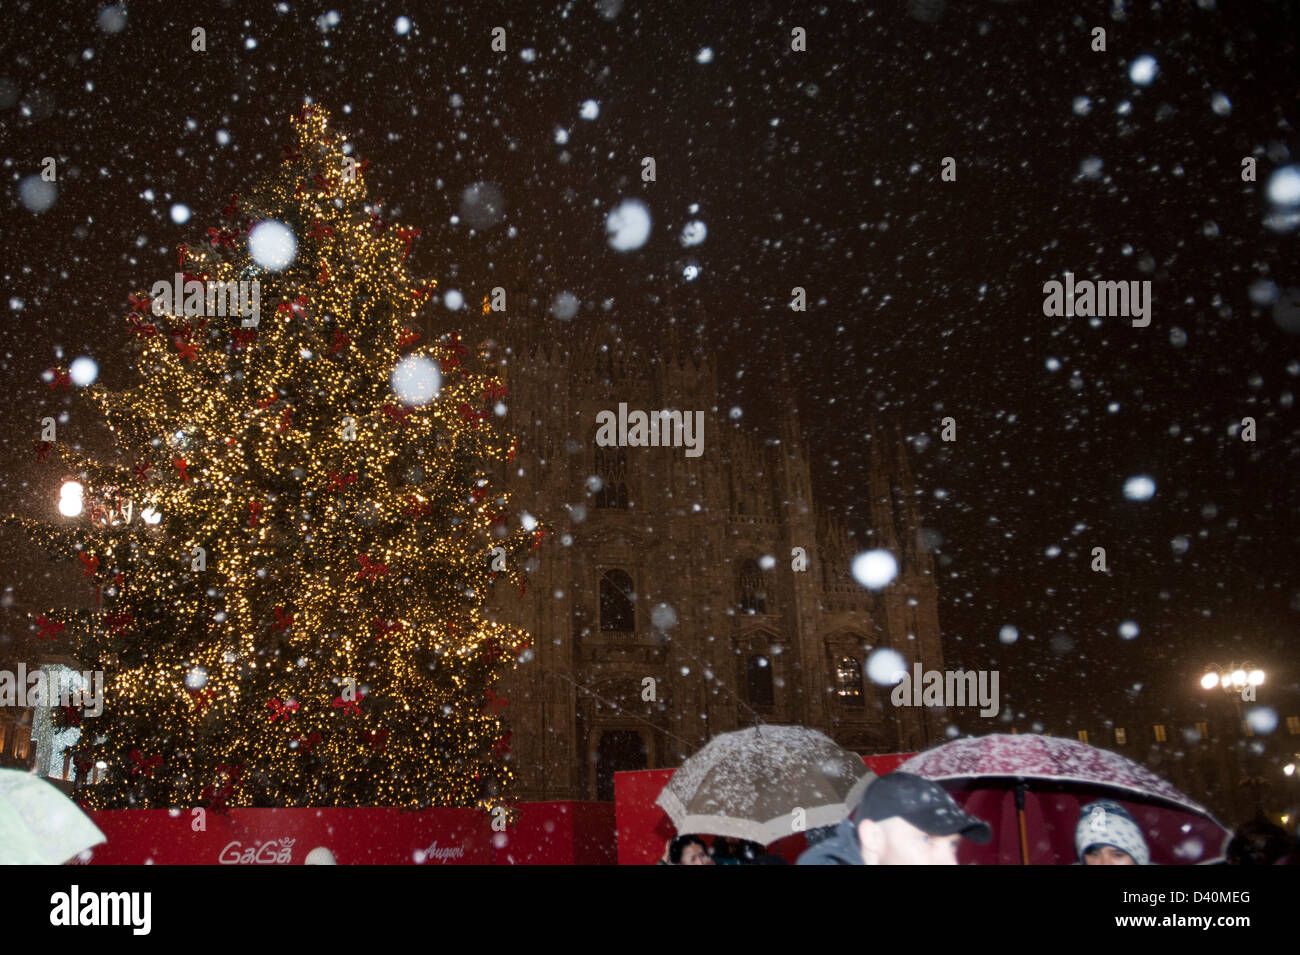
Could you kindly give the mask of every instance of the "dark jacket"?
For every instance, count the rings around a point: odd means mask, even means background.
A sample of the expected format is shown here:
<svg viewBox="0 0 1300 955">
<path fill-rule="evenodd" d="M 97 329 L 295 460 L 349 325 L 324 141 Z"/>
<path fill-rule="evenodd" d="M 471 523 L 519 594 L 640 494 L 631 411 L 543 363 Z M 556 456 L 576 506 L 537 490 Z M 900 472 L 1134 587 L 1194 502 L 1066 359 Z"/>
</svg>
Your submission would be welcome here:
<svg viewBox="0 0 1300 955">
<path fill-rule="evenodd" d="M 850 819 L 845 819 L 835 829 L 831 836 L 809 848 L 799 856 L 796 865 L 863 865 L 860 843 L 857 834 L 856 827 Z"/>
</svg>

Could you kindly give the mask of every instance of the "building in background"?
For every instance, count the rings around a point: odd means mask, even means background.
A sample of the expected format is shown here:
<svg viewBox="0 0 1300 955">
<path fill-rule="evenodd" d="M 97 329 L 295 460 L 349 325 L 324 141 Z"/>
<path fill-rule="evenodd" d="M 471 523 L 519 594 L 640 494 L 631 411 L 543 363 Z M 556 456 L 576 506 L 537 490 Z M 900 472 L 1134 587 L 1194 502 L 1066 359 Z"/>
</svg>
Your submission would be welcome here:
<svg viewBox="0 0 1300 955">
<path fill-rule="evenodd" d="M 933 562 L 922 543 L 916 493 L 899 430 L 871 429 L 871 538 L 857 541 L 819 505 L 810 478 L 809 454 L 791 398 L 773 438 L 761 441 L 718 409 L 716 365 L 706 348 L 682 348 L 674 336 L 654 355 L 586 340 L 536 342 L 522 331 L 513 350 L 494 343 L 488 349 L 510 388 L 508 428 L 519 437 L 517 458 L 505 479 L 513 512 L 532 515 L 551 529 L 528 569 L 526 594 L 496 592 L 491 605 L 498 619 L 527 628 L 534 645 L 502 690 L 513 735 L 511 757 L 521 800 L 612 799 L 615 771 L 676 766 L 714 735 L 761 722 L 812 726 L 861 754 L 919 750 L 939 738 L 944 723 L 933 709 L 892 706 L 889 689 L 864 678 L 864 663 L 873 650 L 892 647 L 911 666 L 943 670 Z M 597 413 L 617 410 L 622 402 L 631 410 L 704 411 L 703 453 L 691 458 L 682 447 L 598 447 Z M 898 556 L 897 580 L 880 592 L 867 591 L 849 575 L 854 554 L 878 546 Z M 801 551 L 807 569 L 793 569 Z"/>
</svg>

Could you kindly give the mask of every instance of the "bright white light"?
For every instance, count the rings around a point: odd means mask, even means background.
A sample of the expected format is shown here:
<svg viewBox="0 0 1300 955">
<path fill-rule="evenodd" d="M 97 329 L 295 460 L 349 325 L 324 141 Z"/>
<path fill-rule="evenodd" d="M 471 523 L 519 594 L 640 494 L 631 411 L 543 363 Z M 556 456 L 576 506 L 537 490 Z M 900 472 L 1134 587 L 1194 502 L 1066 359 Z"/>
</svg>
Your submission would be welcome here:
<svg viewBox="0 0 1300 955">
<path fill-rule="evenodd" d="M 69 369 L 70 380 L 79 387 L 86 387 L 92 384 L 96 380 L 98 373 L 97 363 L 91 358 L 87 356 L 80 356 L 72 362 Z"/>
<path fill-rule="evenodd" d="M 189 207 L 181 203 L 175 203 L 170 208 L 170 218 L 176 224 L 185 224 L 190 220 L 192 213 Z"/>
<path fill-rule="evenodd" d="M 402 403 L 409 406 L 421 406 L 436 398 L 440 392 L 441 378 L 439 367 L 434 361 L 424 355 L 410 355 L 400 360 L 392 373 L 391 384 L 395 394 Z"/>
<path fill-rule="evenodd" d="M 1254 686 L 1263 685 L 1265 678 L 1265 672 L 1259 669 L 1255 669 L 1249 672 L 1248 679 L 1249 684 Z"/>
<path fill-rule="evenodd" d="M 1239 687 L 1245 686 L 1247 682 L 1247 673 L 1242 669 L 1236 669 L 1231 675 L 1231 681 L 1234 686 Z"/>
<path fill-rule="evenodd" d="M 874 651 L 868 656 L 865 666 L 865 673 L 871 681 L 878 685 L 894 685 L 907 677 L 907 664 L 903 656 L 893 649 L 882 648 Z"/>
<path fill-rule="evenodd" d="M 530 533 L 535 530 L 537 522 L 535 518 L 526 512 L 523 512 L 520 517 L 520 523 L 523 530 Z"/>
<path fill-rule="evenodd" d="M 208 675 L 206 669 L 200 666 L 196 666 L 189 671 L 185 678 L 185 684 L 190 689 L 198 690 L 203 688 L 206 684 Z"/>
<path fill-rule="evenodd" d="M 1300 204 L 1300 166 L 1290 165 L 1275 170 L 1270 176 L 1267 186 L 1267 193 L 1270 200 L 1275 204 L 1287 206 Z"/>
<path fill-rule="evenodd" d="M 1295 773 L 1296 767 L 1294 763 L 1288 763 L 1283 767 L 1283 771 L 1285 775 L 1290 776 Z"/>
<path fill-rule="evenodd" d="M 83 487 L 78 481 L 67 481 L 60 487 L 60 500 L 58 504 L 58 510 L 63 516 L 73 517 L 81 515 L 83 507 Z"/>
<path fill-rule="evenodd" d="M 638 199 L 626 199 L 611 211 L 606 218 L 606 229 L 609 234 L 609 245 L 617 251 L 630 251 L 640 248 L 648 239 L 652 225 L 648 207 Z"/>
<path fill-rule="evenodd" d="M 1124 497 L 1129 500 L 1138 501 L 1144 501 L 1150 499 L 1155 494 L 1156 484 L 1151 477 L 1144 475 L 1129 477 L 1125 482 L 1123 489 Z"/>
<path fill-rule="evenodd" d="M 651 621 L 654 627 L 662 632 L 672 628 L 677 622 L 677 615 L 674 609 L 666 603 L 661 603 L 653 607 L 651 613 Z"/>
<path fill-rule="evenodd" d="M 895 557 L 887 550 L 877 549 L 858 554 L 854 559 L 851 566 L 851 573 L 858 583 L 869 589 L 879 589 L 888 585 L 897 576 L 898 566 Z"/>
<path fill-rule="evenodd" d="M 1245 720 L 1257 734 L 1270 734 L 1276 729 L 1278 722 L 1278 715 L 1271 707 L 1259 706 L 1248 710 L 1245 715 Z"/>
<path fill-rule="evenodd" d="M 1121 623 L 1118 628 L 1119 635 L 1124 639 L 1129 640 L 1136 638 L 1140 632 L 1138 624 L 1133 621 L 1129 620 Z"/>
<path fill-rule="evenodd" d="M 292 262 L 296 253 L 296 239 L 290 228 L 281 222 L 274 220 L 266 220 L 253 227 L 248 236 L 248 243 L 250 255 L 256 264 L 271 271 L 282 271 Z"/>
<path fill-rule="evenodd" d="M 155 525 L 161 521 L 161 514 L 151 508 L 145 508 L 141 513 L 141 518 L 146 524 Z"/>
<path fill-rule="evenodd" d="M 559 320 L 569 320 L 577 313 L 579 306 L 579 300 L 572 292 L 562 291 L 555 296 L 551 308 L 552 315 Z"/>
<path fill-rule="evenodd" d="M 1159 70 L 1158 64 L 1154 57 L 1144 54 L 1135 59 L 1131 65 L 1129 73 L 1131 81 L 1135 84 L 1141 86 L 1147 86 L 1153 81 Z"/>
<path fill-rule="evenodd" d="M 408 34 L 411 26 L 411 22 L 409 18 L 405 16 L 398 16 L 394 23 L 394 29 L 397 35 L 404 36 Z"/>
<path fill-rule="evenodd" d="M 39 175 L 32 175 L 23 179 L 19 185 L 19 197 L 22 204 L 28 211 L 37 214 L 47 211 L 54 203 L 57 197 L 57 186 L 53 183 L 44 181 Z"/>
<path fill-rule="evenodd" d="M 707 236 L 708 231 L 705 223 L 699 220 L 692 220 L 684 226 L 680 237 L 681 245 L 688 247 L 701 244 Z"/>
<path fill-rule="evenodd" d="M 115 34 L 121 32 L 126 27 L 127 11 L 123 4 L 113 4 L 101 8 L 97 17 L 98 26 L 105 34 Z"/>
<path fill-rule="evenodd" d="M 586 120 L 595 120 L 599 114 L 599 104 L 594 100 L 589 99 L 583 102 L 580 109 L 580 117 Z"/>
<path fill-rule="evenodd" d="M 455 311 L 460 309 L 464 304 L 464 298 L 462 293 L 457 290 L 452 289 L 447 291 L 444 295 L 443 300 L 445 306 L 450 310 Z"/>
<path fill-rule="evenodd" d="M 695 59 L 698 64 L 705 65 L 711 63 L 714 57 L 714 53 L 712 49 L 706 46 L 700 49 L 696 55 Z"/>
<path fill-rule="evenodd" d="M 1220 679 L 1218 673 L 1209 672 L 1204 674 L 1200 682 L 1202 687 L 1206 689 L 1213 689 L 1219 685 Z"/>
<path fill-rule="evenodd" d="M 1017 642 L 1019 636 L 1018 629 L 1013 625 L 1008 624 L 1003 626 L 999 631 L 999 639 L 1001 643 L 1009 645 Z"/>
</svg>

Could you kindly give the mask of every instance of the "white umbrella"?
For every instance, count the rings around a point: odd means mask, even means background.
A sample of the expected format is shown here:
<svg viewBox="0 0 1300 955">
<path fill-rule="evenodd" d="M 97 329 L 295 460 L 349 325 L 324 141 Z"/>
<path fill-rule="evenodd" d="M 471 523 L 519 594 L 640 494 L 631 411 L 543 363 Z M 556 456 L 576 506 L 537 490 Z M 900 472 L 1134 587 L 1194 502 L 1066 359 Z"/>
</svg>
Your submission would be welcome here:
<svg viewBox="0 0 1300 955">
<path fill-rule="evenodd" d="M 106 841 L 106 837 L 70 798 L 42 778 L 20 770 L 0 769 L 0 865 L 57 865 L 65 863 L 86 849 Z"/>
<path fill-rule="evenodd" d="M 867 785 L 875 778 L 858 755 L 845 749 L 821 733 L 803 726 L 763 726 L 720 734 L 684 762 L 655 801 L 670 817 L 679 834 L 695 833 L 734 837 L 765 845 L 802 830 L 837 824 L 855 807 Z"/>
</svg>

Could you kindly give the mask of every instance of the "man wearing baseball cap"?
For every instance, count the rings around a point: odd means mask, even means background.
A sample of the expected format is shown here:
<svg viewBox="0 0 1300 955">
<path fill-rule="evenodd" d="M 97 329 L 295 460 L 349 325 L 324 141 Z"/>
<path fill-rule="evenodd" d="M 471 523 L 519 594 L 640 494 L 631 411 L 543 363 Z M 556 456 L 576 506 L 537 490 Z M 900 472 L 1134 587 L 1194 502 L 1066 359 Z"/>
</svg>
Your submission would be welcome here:
<svg viewBox="0 0 1300 955">
<path fill-rule="evenodd" d="M 835 830 L 831 837 L 811 847 L 798 858 L 797 865 L 955 865 L 957 840 L 964 836 L 979 844 L 988 843 L 992 834 L 989 824 L 962 811 L 949 794 L 934 782 L 909 773 L 894 772 L 876 779 L 868 786 L 857 807 Z"/>
</svg>

